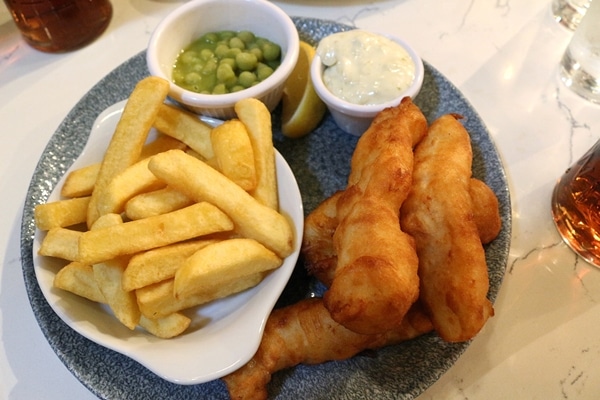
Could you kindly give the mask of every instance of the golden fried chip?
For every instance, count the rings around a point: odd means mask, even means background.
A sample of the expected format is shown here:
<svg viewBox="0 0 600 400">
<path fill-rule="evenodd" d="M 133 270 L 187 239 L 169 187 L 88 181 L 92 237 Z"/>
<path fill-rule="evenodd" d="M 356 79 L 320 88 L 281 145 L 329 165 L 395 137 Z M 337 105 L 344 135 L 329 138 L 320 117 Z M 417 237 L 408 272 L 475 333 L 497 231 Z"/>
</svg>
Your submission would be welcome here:
<svg viewBox="0 0 600 400">
<path fill-rule="evenodd" d="M 41 230 L 47 230 L 59 227 L 66 227 L 86 222 L 87 213 L 90 197 L 82 197 L 41 204 L 37 205 L 34 210 L 34 217 L 37 228 Z"/>
<path fill-rule="evenodd" d="M 217 291 L 223 284 L 240 279 L 246 276 L 253 275 L 257 273 L 270 271 L 280 266 L 283 261 L 278 256 L 255 240 L 242 238 L 235 238 L 214 243 L 202 248 L 189 257 L 175 273 L 174 284 L 174 293 L 176 298 L 198 295 L 202 293 L 211 293 Z"/>
<path fill-rule="evenodd" d="M 153 124 L 157 130 L 163 133 L 179 140 L 187 145 L 206 159 L 210 159 L 214 157 L 212 145 L 210 138 L 211 127 L 199 119 L 198 116 L 171 105 L 163 104 L 160 108 Z"/>
<path fill-rule="evenodd" d="M 189 326 L 191 322 L 191 319 L 181 313 L 174 313 L 163 317 L 155 319 L 150 319 L 143 315 L 140 318 L 139 325 L 155 336 L 160 338 L 167 339 L 177 336 L 184 332 Z"/>
<path fill-rule="evenodd" d="M 53 285 L 57 288 L 68 291 L 77 295 L 99 303 L 105 303 L 106 301 L 94 277 L 93 266 L 82 264 L 78 262 L 72 262 L 67 265 L 58 271 L 54 278 Z"/>
<path fill-rule="evenodd" d="M 265 273 L 262 272 L 247 276 L 239 279 L 224 283 L 215 291 L 211 293 L 203 293 L 189 296 L 177 299 L 174 295 L 174 279 L 170 279 L 162 282 L 141 288 L 135 291 L 142 314 L 149 318 L 157 318 L 165 316 L 175 312 L 208 303 L 208 302 L 234 294 L 255 286 L 264 278 Z"/>
<path fill-rule="evenodd" d="M 216 207 L 206 202 L 202 202 L 170 213 L 129 222 L 101 229 L 87 231 L 82 234 L 79 240 L 79 256 L 78 261 L 91 264 L 109 260 L 121 255 L 130 254 L 198 237 L 216 232 L 225 231 L 233 229 L 233 224 L 230 218 Z"/>
<path fill-rule="evenodd" d="M 178 150 L 172 150 L 152 157 L 149 167 L 153 173 L 173 187 L 197 201 L 205 200 L 210 202 L 226 213 L 234 222 L 236 231 L 242 236 L 257 240 L 283 259 L 293 251 L 293 233 L 291 225 L 287 218 L 273 209 L 262 204 L 237 185 L 220 173 L 201 161 Z"/>
<path fill-rule="evenodd" d="M 134 255 L 130 260 L 127 268 L 124 273 L 122 284 L 124 290 L 129 291 L 160 282 L 167 279 L 173 278 L 177 269 L 182 266 L 186 259 L 199 250 L 210 244 L 215 243 L 217 240 L 196 240 L 186 242 L 178 243 L 150 250 Z"/>
<path fill-rule="evenodd" d="M 83 233 L 79 231 L 63 228 L 54 228 L 49 230 L 44 238 L 38 251 L 38 255 L 61 258 L 65 260 L 74 261 L 78 259 L 79 249 L 79 239 Z"/>
<path fill-rule="evenodd" d="M 195 203 L 189 197 L 177 190 L 170 187 L 165 188 L 145 193 L 139 194 L 128 201 L 125 205 L 125 213 L 129 219 L 134 220 L 140 219 L 163 214 L 189 206 Z"/>
<path fill-rule="evenodd" d="M 169 90 L 169 82 L 161 78 L 150 76 L 140 81 L 135 87 L 128 100 L 106 151 L 97 177 L 89 207 L 87 222 L 89 228 L 101 214 L 97 205 L 111 180 L 122 171 L 139 160 L 142 149 L 159 109 L 165 100 Z"/>
<path fill-rule="evenodd" d="M 273 145 L 271 121 L 271 115 L 265 104 L 256 99 L 249 98 L 239 101 L 235 106 L 235 110 L 238 117 L 246 126 L 252 145 L 255 157 L 255 163 L 257 182 L 255 189 L 251 191 L 252 195 L 263 204 L 276 210 L 279 208 L 277 185 L 275 166 L 275 151 Z"/>
<path fill-rule="evenodd" d="M 245 190 L 250 191 L 254 189 L 257 183 L 254 154 L 251 142 L 245 126 L 241 121 L 233 119 L 225 122 L 212 130 L 211 135 L 211 139 L 216 160 L 219 170 L 226 176 Z"/>
</svg>

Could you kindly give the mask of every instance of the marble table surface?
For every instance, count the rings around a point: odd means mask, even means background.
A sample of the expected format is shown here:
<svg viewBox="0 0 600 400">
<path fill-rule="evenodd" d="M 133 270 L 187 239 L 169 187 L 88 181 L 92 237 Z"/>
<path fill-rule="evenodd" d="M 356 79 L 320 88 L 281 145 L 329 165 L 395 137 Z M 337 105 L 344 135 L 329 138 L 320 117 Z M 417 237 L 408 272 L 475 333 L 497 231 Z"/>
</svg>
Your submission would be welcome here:
<svg viewBox="0 0 600 400">
<path fill-rule="evenodd" d="M 479 113 L 494 140 L 506 171 L 512 202 L 512 238 L 505 276 L 494 305 L 496 313 L 453 366 L 420 395 L 418 399 L 496 399 L 515 398 L 542 399 L 555 398 L 574 399 L 595 398 L 600 391 L 600 372 L 595 361 L 600 355 L 600 271 L 576 256 L 562 241 L 553 225 L 549 205 L 551 191 L 558 177 L 600 137 L 600 107 L 587 102 L 563 86 L 557 78 L 557 65 L 572 33 L 552 20 L 549 0 L 478 2 L 471 0 L 441 2 L 434 0 L 367 1 L 353 0 L 286 0 L 274 2 L 290 15 L 333 20 L 344 24 L 398 35 L 412 43 L 421 56 L 453 83 Z M 106 32 L 97 41 L 75 52 L 51 55 L 38 52 L 24 44 L 5 7 L 0 7 L 0 204 L 3 223 L 0 232 L 0 250 L 3 255 L 0 272 L 0 399 L 89 399 L 96 398 L 58 359 L 41 331 L 29 303 L 22 272 L 20 248 L 21 218 L 29 181 L 46 144 L 70 109 L 104 76 L 143 49 L 159 20 L 185 1 L 171 0 L 136 0 L 125 2 L 113 0 L 114 16 Z"/>
</svg>

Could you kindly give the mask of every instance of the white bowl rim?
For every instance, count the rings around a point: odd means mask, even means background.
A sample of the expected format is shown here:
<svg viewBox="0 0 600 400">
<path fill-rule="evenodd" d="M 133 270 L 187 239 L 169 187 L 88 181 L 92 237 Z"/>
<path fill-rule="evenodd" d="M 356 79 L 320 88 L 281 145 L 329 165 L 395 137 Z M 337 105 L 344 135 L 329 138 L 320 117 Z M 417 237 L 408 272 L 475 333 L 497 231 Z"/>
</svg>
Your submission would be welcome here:
<svg viewBox="0 0 600 400">
<path fill-rule="evenodd" d="M 315 89 L 320 98 L 330 107 L 345 114 L 360 117 L 372 117 L 382 110 L 389 107 L 397 106 L 404 97 L 415 97 L 421 89 L 424 78 L 424 65 L 422 59 L 411 45 L 403 39 L 397 36 L 389 34 L 370 31 L 362 29 L 357 30 L 382 36 L 392 40 L 397 43 L 405 49 L 415 64 L 415 78 L 411 85 L 397 97 L 389 101 L 378 104 L 361 105 L 349 102 L 334 95 L 325 85 L 322 79 L 322 73 L 325 67 L 318 53 L 315 55 L 311 64 L 311 78 Z"/>
<path fill-rule="evenodd" d="M 281 8 L 266 0 L 192 0 L 178 7 L 166 16 L 157 26 L 152 34 L 147 47 L 146 61 L 150 73 L 168 80 L 170 84 L 171 94 L 176 100 L 191 106 L 200 106 L 206 108 L 215 108 L 228 107 L 243 98 L 257 98 L 272 88 L 274 82 L 283 82 L 291 73 L 296 64 L 299 52 L 299 37 L 298 32 L 292 20 Z M 287 46 L 287 50 L 281 61 L 280 65 L 271 76 L 256 85 L 238 92 L 217 95 L 209 94 L 202 94 L 187 90 L 173 83 L 171 78 L 164 73 L 160 65 L 156 48 L 153 44 L 158 41 L 170 25 L 189 11 L 205 4 L 214 3 L 235 5 L 244 4 L 259 5 L 284 21 L 285 39 Z"/>
</svg>

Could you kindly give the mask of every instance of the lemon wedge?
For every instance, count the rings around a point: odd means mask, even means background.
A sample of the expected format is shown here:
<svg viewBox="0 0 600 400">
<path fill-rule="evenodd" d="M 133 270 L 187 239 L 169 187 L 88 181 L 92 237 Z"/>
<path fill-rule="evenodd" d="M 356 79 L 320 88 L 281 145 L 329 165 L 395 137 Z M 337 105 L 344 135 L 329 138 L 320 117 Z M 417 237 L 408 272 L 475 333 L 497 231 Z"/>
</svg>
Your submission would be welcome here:
<svg viewBox="0 0 600 400">
<path fill-rule="evenodd" d="M 315 92 L 310 75 L 310 66 L 316 52 L 314 47 L 304 41 L 300 41 L 300 49 L 297 63 L 292 73 L 286 82 L 284 87 L 282 101 L 282 133 L 286 136 L 292 138 L 299 138 L 313 131 L 324 117 L 327 107 Z"/>
</svg>

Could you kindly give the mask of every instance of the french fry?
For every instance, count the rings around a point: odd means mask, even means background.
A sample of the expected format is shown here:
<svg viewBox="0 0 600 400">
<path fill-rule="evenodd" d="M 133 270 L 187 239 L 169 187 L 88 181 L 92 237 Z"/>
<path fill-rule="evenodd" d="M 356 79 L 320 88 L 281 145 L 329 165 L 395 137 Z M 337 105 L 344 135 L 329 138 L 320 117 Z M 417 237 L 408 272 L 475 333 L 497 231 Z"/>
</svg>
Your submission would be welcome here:
<svg viewBox="0 0 600 400">
<path fill-rule="evenodd" d="M 181 191 L 196 201 L 204 200 L 210 202 L 226 213 L 234 222 L 236 231 L 242 236 L 256 240 L 283 258 L 290 254 L 293 250 L 293 231 L 288 219 L 273 209 L 261 203 L 226 177 L 203 162 L 178 150 L 172 150 L 153 156 L 149 164 L 149 169 L 160 178 L 176 189 Z"/>
<path fill-rule="evenodd" d="M 195 115 L 171 105 L 163 104 L 160 108 L 154 122 L 154 127 L 160 132 L 170 136 L 179 140 L 187 145 L 206 159 L 212 159 L 214 155 L 212 144 L 210 138 L 211 127 L 202 121 Z"/>
<path fill-rule="evenodd" d="M 202 248 L 189 257 L 180 268 L 176 270 L 174 281 L 174 294 L 177 299 L 204 293 L 214 293 L 224 284 L 255 274 L 272 270 L 280 266 L 282 261 L 277 255 L 253 239 L 235 238 L 214 243 Z"/>
<path fill-rule="evenodd" d="M 48 230 L 59 227 L 66 227 L 86 222 L 87 212 L 90 199 L 89 197 L 76 198 L 63 200 L 37 205 L 34 210 L 34 217 L 36 225 L 40 230 Z"/>
<path fill-rule="evenodd" d="M 112 213 L 120 213 L 124 210 L 126 202 L 138 194 L 163 188 L 167 186 L 149 171 L 148 167 L 149 158 L 146 158 L 128 167 L 113 178 L 109 183 L 105 191 L 99 195 L 99 199 L 97 207 L 101 215 Z"/>
<path fill-rule="evenodd" d="M 265 273 L 261 272 L 224 283 L 215 292 L 197 294 L 177 299 L 174 294 L 174 279 L 170 279 L 162 282 L 141 288 L 135 291 L 142 314 L 149 318 L 160 318 L 179 311 L 204 304 L 242 291 L 255 286 L 264 278 Z"/>
<path fill-rule="evenodd" d="M 170 187 L 165 188 L 145 193 L 141 193 L 129 200 L 125 205 L 125 213 L 128 218 L 132 220 L 136 220 L 163 214 L 189 206 L 195 203 L 189 197 L 177 190 Z"/>
<path fill-rule="evenodd" d="M 61 189 L 61 196 L 68 198 L 87 196 L 91 195 L 100 169 L 101 163 L 96 163 L 71 171 L 68 175 Z M 187 145 L 171 137 L 164 135 L 160 135 L 154 140 L 146 144 L 142 149 L 140 160 L 167 150 L 174 149 L 179 149 L 184 150 Z"/>
<path fill-rule="evenodd" d="M 123 276 L 122 286 L 125 291 L 129 291 L 133 290 L 169 279 L 174 277 L 176 271 L 184 262 L 189 257 L 199 250 L 210 244 L 218 242 L 215 240 L 201 240 L 177 243 L 136 254 L 131 258 Z"/>
<path fill-rule="evenodd" d="M 123 291 L 121 284 L 123 273 L 128 263 L 128 258 L 124 257 L 117 257 L 117 258 L 94 264 L 92 268 L 94 278 L 103 297 L 119 321 L 132 330 L 137 326 L 141 315 L 135 294 Z M 97 219 L 91 229 L 94 231 L 124 224 L 120 214 L 104 214 Z"/>
<path fill-rule="evenodd" d="M 250 191 L 256 187 L 257 181 L 254 154 L 248 133 L 244 124 L 240 120 L 233 119 L 226 121 L 213 129 L 210 135 L 216 160 L 218 166 L 218 170 L 245 190 Z"/>
<path fill-rule="evenodd" d="M 165 100 L 169 90 L 169 81 L 151 76 L 142 80 L 136 85 L 127 102 L 105 154 L 100 167 L 90 202 L 87 221 L 89 228 L 101 214 L 98 207 L 98 203 L 110 182 L 116 175 L 140 159 L 142 149 L 159 109 Z"/>
<path fill-rule="evenodd" d="M 74 261 L 77 260 L 79 252 L 79 240 L 83 232 L 64 228 L 53 228 L 48 231 L 41 244 L 38 254 L 42 256 L 46 256 L 55 257 L 70 261 Z"/>
<path fill-rule="evenodd" d="M 83 263 L 92 264 L 112 259 L 119 256 L 151 249 L 217 232 L 232 230 L 233 224 L 230 218 L 215 206 L 205 202 L 201 202 L 173 212 L 104 228 L 87 231 L 81 234 L 79 241 L 79 261 Z"/>
<path fill-rule="evenodd" d="M 263 204 L 278 211 L 279 207 L 277 185 L 275 166 L 275 151 L 273 145 L 271 122 L 271 115 L 265 104 L 256 99 L 250 98 L 246 98 L 236 103 L 235 110 L 238 117 L 246 126 L 254 152 L 257 181 L 256 187 L 250 192 L 254 197 Z"/>
<path fill-rule="evenodd" d="M 99 303 L 106 303 L 104 296 L 100 290 L 94 276 L 93 267 L 89 265 L 82 264 L 78 262 L 71 262 L 58 271 L 54 278 L 53 285 L 57 288 L 68 291 L 77 295 Z"/>
<path fill-rule="evenodd" d="M 136 327 L 139 321 L 141 313 L 137 304 L 137 299 L 134 292 L 127 292 L 123 290 L 121 284 L 123 272 L 127 266 L 128 259 L 124 257 L 120 257 L 100 263 L 94 264 L 93 269 L 94 277 L 107 303 L 119 321 L 132 330 Z"/>
<path fill-rule="evenodd" d="M 191 319 L 181 313 L 175 313 L 156 319 L 150 319 L 143 315 L 140 318 L 139 325 L 155 336 L 160 338 L 167 339 L 180 335 L 188 328 L 191 322 Z"/>
<path fill-rule="evenodd" d="M 71 171 L 68 175 L 61 189 L 61 196 L 68 198 L 73 198 L 85 196 L 91 196 L 100 169 L 101 163 L 96 163 Z"/>
</svg>

